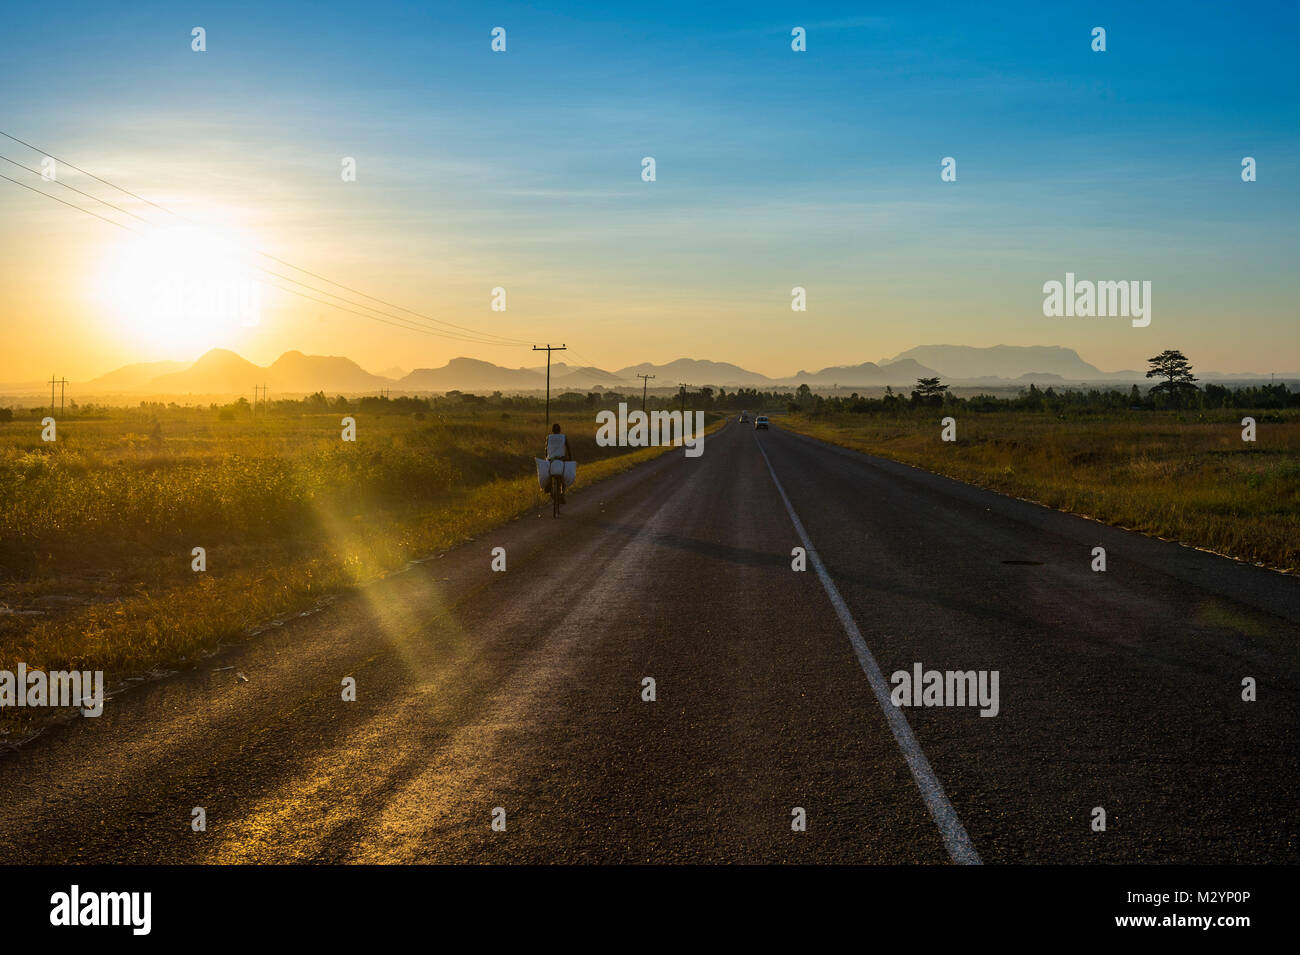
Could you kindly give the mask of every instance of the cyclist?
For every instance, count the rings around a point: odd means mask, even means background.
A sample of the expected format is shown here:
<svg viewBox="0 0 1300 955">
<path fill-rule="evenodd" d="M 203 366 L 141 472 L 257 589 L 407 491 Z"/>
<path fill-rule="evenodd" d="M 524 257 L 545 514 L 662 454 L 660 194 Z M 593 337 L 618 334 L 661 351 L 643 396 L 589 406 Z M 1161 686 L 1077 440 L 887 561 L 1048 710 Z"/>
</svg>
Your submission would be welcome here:
<svg viewBox="0 0 1300 955">
<path fill-rule="evenodd" d="M 552 425 L 552 433 L 547 437 L 546 448 L 546 461 L 556 460 L 571 461 L 573 459 L 567 438 L 562 431 L 561 426 L 558 422 Z M 562 505 L 565 499 L 565 483 L 562 475 L 558 478 L 559 486 L 559 500 Z"/>
</svg>

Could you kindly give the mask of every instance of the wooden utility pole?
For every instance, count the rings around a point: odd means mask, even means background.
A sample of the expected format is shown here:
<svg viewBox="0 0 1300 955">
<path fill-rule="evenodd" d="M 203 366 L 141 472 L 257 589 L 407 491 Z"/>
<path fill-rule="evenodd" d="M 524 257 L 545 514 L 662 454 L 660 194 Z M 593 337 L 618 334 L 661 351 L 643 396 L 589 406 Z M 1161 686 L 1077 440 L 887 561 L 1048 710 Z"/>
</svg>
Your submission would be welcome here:
<svg viewBox="0 0 1300 955">
<path fill-rule="evenodd" d="M 641 377 L 643 380 L 643 402 L 642 411 L 645 412 L 646 408 L 646 397 L 648 385 L 648 380 L 657 377 L 654 375 L 637 374 L 637 377 Z"/>
<path fill-rule="evenodd" d="M 54 415 L 54 391 L 56 383 L 60 388 L 60 408 L 59 413 L 62 418 L 64 399 L 64 387 L 68 380 L 64 377 L 57 379 L 52 375 L 49 383 L 51 384 L 51 401 L 50 414 Z"/>
<path fill-rule="evenodd" d="M 681 402 L 681 407 L 683 418 L 684 420 L 686 391 L 687 387 L 686 383 L 679 383 Z"/>
<path fill-rule="evenodd" d="M 548 344 L 544 346 L 533 346 L 532 350 L 537 351 L 547 351 L 547 357 L 546 396 L 546 407 L 547 429 L 549 430 L 551 424 L 549 412 L 550 368 L 551 360 L 551 352 L 558 351 L 567 350 L 565 345 L 557 346 L 551 346 Z"/>
</svg>

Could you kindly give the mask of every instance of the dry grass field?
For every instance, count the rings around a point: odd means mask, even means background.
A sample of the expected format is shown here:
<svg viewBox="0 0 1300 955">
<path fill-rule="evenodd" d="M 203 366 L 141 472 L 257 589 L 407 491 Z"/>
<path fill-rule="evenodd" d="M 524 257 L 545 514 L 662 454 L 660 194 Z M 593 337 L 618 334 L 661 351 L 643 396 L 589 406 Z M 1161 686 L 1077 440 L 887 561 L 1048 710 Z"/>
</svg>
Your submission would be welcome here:
<svg viewBox="0 0 1300 955">
<path fill-rule="evenodd" d="M 846 447 L 886 457 L 1016 497 L 1289 572 L 1300 570 L 1300 414 L 1293 410 L 1245 412 L 1229 410 L 1198 412 L 1144 411 L 1066 414 L 1012 411 L 979 412 L 930 409 L 906 410 L 896 415 L 844 414 L 816 416 L 793 415 L 779 419 L 779 425 Z M 952 413 L 957 420 L 957 441 L 942 442 L 940 419 Z M 1248 413 L 1257 420 L 1257 441 L 1243 442 L 1240 421 Z"/>
<path fill-rule="evenodd" d="M 356 443 L 341 441 L 340 413 L 222 417 L 214 410 L 152 406 L 61 419 L 56 443 L 42 443 L 37 421 L 0 422 L 0 669 L 13 669 L 19 660 L 36 669 L 105 669 L 108 681 L 155 668 L 172 667 L 277 615 L 308 609 L 329 594 L 454 545 L 543 503 L 531 460 L 541 453 L 546 429 L 542 413 L 489 411 L 424 415 L 351 413 L 358 423 Z M 573 443 L 581 488 L 664 451 L 597 447 L 593 414 L 559 416 Z M 191 569 L 194 547 L 206 548 L 206 573 Z"/>
</svg>

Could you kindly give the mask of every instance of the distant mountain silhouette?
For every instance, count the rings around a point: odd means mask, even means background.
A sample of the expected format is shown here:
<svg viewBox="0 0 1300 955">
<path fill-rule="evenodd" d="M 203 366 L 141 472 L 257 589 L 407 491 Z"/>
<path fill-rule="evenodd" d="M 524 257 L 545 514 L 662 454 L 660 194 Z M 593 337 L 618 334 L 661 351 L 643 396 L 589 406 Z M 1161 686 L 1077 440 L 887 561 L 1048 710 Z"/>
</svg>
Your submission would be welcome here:
<svg viewBox="0 0 1300 955">
<path fill-rule="evenodd" d="M 391 385 L 391 379 L 369 373 L 348 358 L 328 356 L 308 356 L 297 350 L 283 353 L 266 371 L 265 378 L 269 388 L 282 393 L 313 392 L 320 390 L 332 392 L 354 392 L 373 391 Z"/>
<path fill-rule="evenodd" d="M 738 384 L 752 384 L 771 383 L 774 379 L 745 369 L 731 363 L 681 358 L 662 365 L 643 363 L 626 367 L 613 372 L 617 377 L 635 382 L 638 374 L 655 374 L 657 379 L 653 384 L 662 387 L 666 384 L 674 387 L 680 381 L 695 385 L 711 385 L 726 386 Z"/>
<path fill-rule="evenodd" d="M 911 387 L 917 378 L 938 376 L 950 383 L 998 387 L 1076 383 L 1117 384 L 1145 380 L 1139 371 L 1103 372 L 1080 358 L 1072 349 L 1050 346 L 995 346 L 987 348 L 934 344 L 910 349 L 891 359 L 805 371 L 775 379 L 730 363 L 682 358 L 665 364 L 641 363 L 614 371 L 555 362 L 551 366 L 551 392 L 588 391 L 597 388 L 639 394 L 642 384 L 636 374 L 652 374 L 651 389 L 674 389 L 680 381 L 692 386 L 794 388 L 801 384 L 822 388 Z M 154 362 L 128 365 L 79 386 L 87 393 L 190 394 L 216 395 L 251 394 L 254 385 L 266 384 L 273 396 L 324 392 L 328 395 L 374 393 L 384 387 L 396 393 L 461 391 L 478 393 L 540 391 L 546 387 L 545 366 L 508 368 L 472 358 L 454 358 L 442 367 L 417 369 L 397 379 L 369 373 L 348 358 L 306 355 L 299 351 L 286 352 L 265 369 L 226 349 L 213 349 L 191 364 L 180 362 Z M 1202 380 L 1247 380 L 1269 377 L 1251 373 L 1233 375 L 1197 371 Z M 30 385 L 39 394 L 39 381 Z"/>
<path fill-rule="evenodd" d="M 1068 381 L 1099 381 L 1109 376 L 1082 359 L 1074 350 L 1057 346 L 1016 346 L 1000 345 L 983 348 L 957 345 L 929 345 L 914 347 L 880 363 L 887 367 L 909 358 L 931 368 L 947 380 L 954 381 L 995 378 L 1014 380 L 1029 375 L 1056 375 Z"/>
<path fill-rule="evenodd" d="M 228 350 L 212 349 L 186 369 L 156 377 L 140 387 L 151 392 L 185 394 L 250 394 L 254 386 L 265 384 L 272 394 L 310 393 L 320 390 L 330 393 L 372 391 L 391 384 L 390 380 L 367 373 L 350 359 L 339 357 L 309 356 L 297 351 L 286 352 L 271 365 L 263 368 Z"/>
<path fill-rule="evenodd" d="M 129 364 L 84 383 L 83 388 L 104 391 L 121 391 L 139 389 L 161 376 L 181 371 L 189 367 L 192 363 L 181 361 L 157 361 Z"/>
<path fill-rule="evenodd" d="M 508 369 L 488 362 L 467 358 L 454 358 L 443 367 L 416 369 L 395 384 L 396 388 L 407 391 L 446 391 L 451 390 L 488 392 L 498 390 L 523 390 L 544 389 L 546 384 L 545 376 L 525 368 Z"/>
<path fill-rule="evenodd" d="M 213 349 L 202 356 L 185 370 L 159 376 L 143 387 L 151 392 L 178 394 L 225 394 L 251 392 L 255 384 L 261 384 L 266 371 L 231 351 L 223 349 Z"/>
<path fill-rule="evenodd" d="M 557 375 L 557 368 L 553 365 L 551 371 L 553 389 L 558 387 L 562 390 L 589 390 L 594 387 L 598 386 L 610 389 L 626 386 L 632 384 L 613 373 L 591 366 L 563 366 L 563 370 Z M 544 366 L 540 374 L 545 375 Z"/>
<path fill-rule="evenodd" d="M 865 362 L 858 365 L 829 367 L 816 372 L 801 371 L 790 378 L 780 380 L 797 386 L 806 383 L 810 386 L 837 386 L 842 387 L 896 385 L 914 385 L 917 378 L 934 376 L 938 373 L 911 359 L 905 359 L 882 367 L 873 362 Z"/>
</svg>

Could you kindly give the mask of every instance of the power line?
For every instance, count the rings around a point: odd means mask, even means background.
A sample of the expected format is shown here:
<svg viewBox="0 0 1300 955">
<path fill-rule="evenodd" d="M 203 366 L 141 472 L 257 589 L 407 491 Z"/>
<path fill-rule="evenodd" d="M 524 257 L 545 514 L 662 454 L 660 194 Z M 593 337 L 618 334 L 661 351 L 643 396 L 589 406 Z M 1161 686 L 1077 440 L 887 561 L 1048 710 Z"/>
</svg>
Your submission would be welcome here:
<svg viewBox="0 0 1300 955">
<path fill-rule="evenodd" d="M 355 307 L 377 313 L 389 320 L 341 306 L 334 302 L 319 299 L 285 286 L 269 283 L 273 287 L 313 302 L 401 329 L 420 332 L 449 340 L 471 344 L 494 345 L 528 345 L 527 341 L 480 331 L 426 315 L 369 294 L 259 250 L 249 248 L 253 253 L 336 287 L 434 324 L 459 331 L 452 332 L 426 328 L 412 321 L 348 299 L 300 280 L 257 266 L 252 267 L 263 273 Z M 76 164 L 56 156 L 26 141 L 0 130 L 1 135 L 153 208 L 202 229 L 202 225 L 183 215 L 90 172 Z M 0 175 L 5 180 L 138 235 L 145 235 L 136 229 L 5 176 Z M 55 183 L 153 227 L 158 224 L 137 214 L 56 179 Z M 36 175 L 40 172 L 1 155 L 3 160 Z M 595 364 L 584 358 L 588 365 L 594 368 Z"/>
<path fill-rule="evenodd" d="M 151 221 L 134 213 L 106 201 L 99 197 L 76 188 L 56 178 L 52 180 L 58 185 L 105 205 L 117 211 L 130 216 L 149 225 L 154 225 Z M 1 154 L 0 159 L 36 175 L 40 175 L 44 178 L 43 174 L 38 170 L 26 166 Z"/>
<path fill-rule="evenodd" d="M 474 339 L 457 339 L 480 344 L 513 345 L 521 346 L 532 344 L 527 341 L 485 332 L 432 317 L 396 304 L 389 302 L 333 280 L 304 268 L 295 265 L 283 259 L 250 247 L 249 250 L 258 255 L 292 269 L 349 292 L 379 303 L 389 308 L 393 308 L 417 317 L 425 321 L 451 328 L 456 329 L 463 333 L 467 333 L 477 337 Z M 146 204 L 158 210 L 202 229 L 202 225 L 185 216 L 98 176 L 75 164 L 60 158 L 38 147 L 0 129 L 0 135 L 29 148 L 85 175 L 130 197 Z M 86 193 L 80 193 L 96 200 L 145 222 L 149 221 L 117 207 L 103 200 Z M 321 289 L 312 289 L 322 294 L 340 298 L 342 297 Z M 282 276 L 277 276 L 289 281 L 311 288 L 308 284 Z M 373 308 L 359 303 L 349 303 L 361 308 Z M 17 182 L 10 178 L 10 182 Z M 68 186 L 71 190 L 74 187 Z M 94 215 L 98 214 L 88 213 Z"/>
<path fill-rule="evenodd" d="M 169 210 L 93 174 L 68 161 L 61 159 L 42 149 L 0 130 L 0 134 L 43 155 L 80 172 L 101 183 L 165 212 L 170 212 Z"/>
<path fill-rule="evenodd" d="M 273 272 L 261 266 L 251 266 L 257 270 L 289 282 L 299 285 L 317 292 L 320 294 L 336 298 L 355 306 L 384 314 L 388 317 L 407 324 L 398 325 L 394 327 L 408 328 L 415 330 L 420 330 L 419 327 L 409 323 L 410 320 L 405 319 L 386 313 L 384 313 L 372 306 L 368 306 L 362 303 L 353 302 L 341 296 L 323 289 L 319 289 L 309 284 L 296 279 Z M 471 334 L 469 335 L 448 332 L 442 333 L 436 333 L 450 340 L 461 341 L 467 343 L 493 345 L 500 345 L 516 343 L 522 345 L 528 342 L 509 340 L 497 341 L 483 336 L 493 334 L 491 333 L 479 333 L 475 332 L 471 329 L 464 329 Z M 136 219 L 149 225 L 156 227 L 156 223 L 130 212 L 89 193 L 84 192 L 62 182 L 56 179 L 56 183 L 107 206 L 115 210 L 131 216 Z M 59 199 L 57 197 L 33 188 L 15 180 L 3 177 L 9 181 L 51 198 L 91 215 L 93 215 L 103 220 L 127 229 L 139 235 L 144 234 L 129 227 L 83 208 Z M 0 156 L 0 158 L 35 174 L 40 175 L 38 171 L 25 166 L 6 157 Z M 285 265 L 298 271 L 311 275 L 316 274 L 304 269 L 297 268 L 290 263 L 284 262 Z M 325 281 L 338 287 L 347 289 L 348 287 L 321 277 L 323 281 Z M 457 326 L 452 323 L 441 322 L 435 319 L 428 320 L 444 324 L 456 328 L 462 328 L 462 326 Z M 383 301 L 369 296 L 362 292 L 356 291 L 355 294 L 378 301 Z M 263 253 L 257 252 L 256 254 L 262 255 L 275 261 L 283 261 Z M 281 286 L 273 286 L 295 294 L 299 294 L 290 289 L 285 289 Z M 70 167 L 85 172 L 78 167 L 70 163 L 65 163 Z M 178 214 L 171 213 L 187 222 L 191 221 Z M 329 302 L 321 302 L 321 304 L 330 305 L 337 308 L 337 306 Z M 404 311 L 411 311 L 398 306 L 390 306 Z M 120 190 L 133 197 L 135 195 L 126 190 Z M 89 173 L 84 173 L 92 178 L 98 178 Z M 201 228 L 197 223 L 191 223 Z M 352 311 L 347 309 L 340 309 L 344 311 Z M 359 314 L 361 313 L 351 312 L 351 314 Z M 60 161 L 56 157 L 50 157 Z M 494 336 L 494 338 L 500 338 L 500 336 Z M 320 300 L 312 299 L 315 302 Z M 418 315 L 420 313 L 410 313 Z M 152 206 L 157 204 L 150 203 Z M 141 200 L 146 202 L 149 200 Z M 250 250 L 255 252 L 257 250 Z M 469 337 L 471 335 L 476 337 Z"/>
<path fill-rule="evenodd" d="M 431 329 L 412 323 L 410 319 L 388 313 L 371 306 L 349 300 L 336 293 L 332 293 L 326 290 L 316 288 L 309 284 L 267 269 L 260 266 L 252 266 L 257 270 L 272 276 L 304 287 L 323 295 L 329 296 L 359 308 L 367 309 L 399 322 L 408 323 L 401 326 L 424 331 L 451 340 L 474 344 L 503 345 L 508 343 L 492 341 L 488 339 L 476 338 L 466 334 Z M 299 294 L 290 289 L 286 289 L 282 286 L 275 286 L 295 294 Z M 339 308 L 335 303 L 323 302 L 324 304 Z"/>
<path fill-rule="evenodd" d="M 591 369 L 599 369 L 599 366 L 588 358 L 575 351 L 575 357 L 577 357 L 579 361 L 583 362 L 583 367 Z"/>
<path fill-rule="evenodd" d="M 344 307 L 333 302 L 311 296 L 297 290 L 274 283 L 268 283 L 273 287 L 297 296 L 361 317 L 406 330 L 415 331 L 450 340 L 473 344 L 501 345 L 506 343 L 474 338 L 462 334 L 432 329 L 359 303 L 352 302 L 338 295 L 258 266 L 252 266 L 257 270 L 324 295 L 339 299 L 358 308 L 366 308 L 385 316 L 390 320 Z M 146 234 L 128 225 L 109 218 L 26 184 L 0 174 L 0 178 L 33 192 L 137 235 L 148 238 Z"/>
<path fill-rule="evenodd" d="M 294 265 L 274 256 L 254 249 L 253 251 L 257 254 L 334 286 L 384 305 L 438 324 L 458 329 L 471 334 L 490 337 L 499 341 L 485 341 L 486 344 L 514 345 L 519 346 L 530 345 L 531 342 L 499 336 L 489 332 L 481 332 L 471 328 L 440 320 L 389 302 L 329 279 L 318 274 Z"/>
<path fill-rule="evenodd" d="M 380 312 L 376 315 L 367 314 L 323 299 L 316 298 L 298 290 L 274 283 L 268 283 L 273 287 L 313 302 L 331 307 L 350 314 L 404 330 L 413 331 L 449 340 L 475 344 L 504 344 L 499 342 L 486 341 L 428 328 L 399 317 Z M 47 198 L 139 236 L 149 238 L 146 234 L 137 229 L 70 202 L 4 175 L 0 173 L 0 178 Z M 377 312 L 373 307 L 349 301 L 336 294 L 315 287 L 301 281 L 271 271 L 259 266 L 254 266 L 257 270 L 330 297 L 336 298 L 351 305 Z M 72 190 L 134 217 L 141 218 L 99 198 L 68 186 Z M 549 377 L 550 351 L 560 349 L 548 349 L 548 408 L 549 406 Z M 36 172 L 26 167 L 21 167 L 31 172 Z M 388 321 L 378 315 L 386 315 Z M 150 225 L 149 220 L 141 219 Z M 596 366 L 589 363 L 590 367 Z"/>
<path fill-rule="evenodd" d="M 140 235 L 144 234 L 121 223 L 66 201 L 4 175 L 0 173 L 0 179 L 4 179 L 16 185 L 34 192 L 95 217 L 114 225 Z"/>
</svg>

